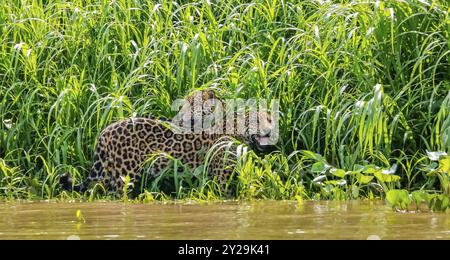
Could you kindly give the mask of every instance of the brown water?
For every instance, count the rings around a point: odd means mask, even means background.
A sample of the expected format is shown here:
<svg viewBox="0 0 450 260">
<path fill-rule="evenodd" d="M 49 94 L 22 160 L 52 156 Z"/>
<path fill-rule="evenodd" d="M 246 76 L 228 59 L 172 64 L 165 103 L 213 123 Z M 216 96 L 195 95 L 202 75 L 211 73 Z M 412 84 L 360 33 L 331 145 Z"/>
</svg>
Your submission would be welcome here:
<svg viewBox="0 0 450 260">
<path fill-rule="evenodd" d="M 302 207 L 293 202 L 270 202 L 234 203 L 226 203 L 183 205 L 103 203 L 50 203 L 0 204 L 0 239 L 147 239 L 369 239 L 450 239 L 450 214 L 440 213 L 402 213 L 394 212 L 381 203 L 357 202 L 306 202 Z M 76 211 L 80 210 L 86 222 L 76 220 Z"/>
</svg>

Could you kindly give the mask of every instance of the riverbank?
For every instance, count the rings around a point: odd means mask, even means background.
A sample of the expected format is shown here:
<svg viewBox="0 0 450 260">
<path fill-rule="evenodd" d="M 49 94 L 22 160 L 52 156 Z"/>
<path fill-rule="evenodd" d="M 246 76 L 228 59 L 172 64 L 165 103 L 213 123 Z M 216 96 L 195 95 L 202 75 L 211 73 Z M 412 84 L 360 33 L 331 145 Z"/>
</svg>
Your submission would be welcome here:
<svg viewBox="0 0 450 260">
<path fill-rule="evenodd" d="M 236 199 L 297 200 L 347 200 L 380 198 L 392 201 L 401 208 L 420 200 L 445 210 L 449 207 L 450 183 L 450 8 L 448 0 L 426 1 L 280 1 L 167 1 L 127 0 L 105 1 L 90 0 L 56 1 L 25 0 L 0 2 L 0 197 L 8 199 L 111 199 L 128 200 L 126 187 L 124 198 L 111 198 L 99 185 L 91 193 L 84 195 L 63 191 L 58 182 L 60 176 L 69 173 L 77 184 L 85 180 L 92 165 L 96 139 L 104 128 L 119 120 L 134 116 L 173 117 L 172 102 L 195 89 L 212 89 L 223 99 L 252 99 L 278 100 L 280 109 L 279 138 L 274 153 L 264 155 L 248 152 L 246 161 L 240 161 L 230 184 L 236 190 Z M 200 177 L 202 169 L 187 170 L 177 161 L 161 178 L 153 179 L 143 185 L 142 201 L 179 199 L 218 200 L 225 199 L 214 180 Z"/>
</svg>

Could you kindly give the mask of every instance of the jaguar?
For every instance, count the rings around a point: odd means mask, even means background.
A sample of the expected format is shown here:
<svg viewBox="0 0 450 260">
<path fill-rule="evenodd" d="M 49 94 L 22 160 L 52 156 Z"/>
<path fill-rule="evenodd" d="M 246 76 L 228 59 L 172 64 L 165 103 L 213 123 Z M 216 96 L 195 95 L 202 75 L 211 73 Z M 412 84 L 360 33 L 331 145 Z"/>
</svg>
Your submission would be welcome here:
<svg viewBox="0 0 450 260">
<path fill-rule="evenodd" d="M 101 183 L 111 192 L 121 193 L 127 179 L 134 185 L 141 181 L 145 164 L 151 155 L 158 154 L 164 154 L 169 156 L 162 156 L 150 164 L 150 176 L 156 176 L 169 166 L 171 162 L 170 158 L 176 158 L 193 171 L 204 164 L 207 158 L 206 154 L 214 145 L 225 140 L 239 140 L 262 152 L 273 151 L 273 145 L 267 144 L 268 137 L 273 127 L 269 114 L 260 111 L 258 115 L 258 128 L 251 130 L 249 113 L 245 114 L 245 131 L 239 131 L 235 129 L 231 132 L 223 125 L 223 131 L 210 131 L 213 127 L 199 131 L 193 131 L 192 124 L 186 131 L 174 130 L 176 127 L 173 123 L 163 119 L 138 117 L 134 117 L 118 121 L 106 127 L 99 135 L 95 149 L 92 167 L 86 180 L 75 186 L 70 175 L 64 173 L 60 178 L 60 182 L 64 189 L 71 191 L 84 192 L 88 189 L 91 183 Z M 226 150 L 221 150 L 211 158 L 207 168 L 208 174 L 219 182 L 221 187 L 225 188 L 228 179 L 233 171 L 233 160 L 225 155 Z M 200 95 L 203 101 L 208 100 L 215 100 L 222 104 L 213 91 L 201 91 Z M 189 105 L 193 105 L 194 99 L 194 94 L 186 98 Z M 214 112 L 210 109 L 205 109 L 202 116 L 207 116 Z M 193 113 L 187 113 L 189 116 L 194 117 Z M 182 118 L 187 119 L 186 115 L 182 114 Z M 192 112 L 187 105 L 187 111 Z M 195 124 L 194 120 L 190 121 Z"/>
</svg>

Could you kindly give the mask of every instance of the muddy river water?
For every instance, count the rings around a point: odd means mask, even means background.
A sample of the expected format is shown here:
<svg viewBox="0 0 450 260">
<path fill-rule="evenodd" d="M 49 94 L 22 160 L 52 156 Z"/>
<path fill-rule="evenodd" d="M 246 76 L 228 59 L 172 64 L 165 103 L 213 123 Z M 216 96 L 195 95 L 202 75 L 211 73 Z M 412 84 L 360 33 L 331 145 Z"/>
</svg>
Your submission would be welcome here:
<svg viewBox="0 0 450 260">
<path fill-rule="evenodd" d="M 200 204 L 164 204 L 160 203 L 148 204 L 139 204 L 115 202 L 99 203 L 50 203 L 46 202 L 32 203 L 0 203 L 0 239 L 450 239 L 450 214 L 442 213 L 396 213 L 383 203 L 377 203 L 361 201 L 357 202 L 306 202 L 300 206 L 295 202 L 265 201 L 239 202 Z"/>
</svg>

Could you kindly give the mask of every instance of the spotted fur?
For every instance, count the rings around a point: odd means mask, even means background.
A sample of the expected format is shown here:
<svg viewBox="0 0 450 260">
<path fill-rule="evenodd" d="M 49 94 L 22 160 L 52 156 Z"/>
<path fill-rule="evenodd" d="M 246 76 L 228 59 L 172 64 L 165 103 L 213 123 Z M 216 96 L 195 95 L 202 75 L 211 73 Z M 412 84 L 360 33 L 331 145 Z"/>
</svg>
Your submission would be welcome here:
<svg viewBox="0 0 450 260">
<path fill-rule="evenodd" d="M 210 150 L 213 145 L 220 141 L 230 139 L 224 134 L 213 134 L 207 131 L 203 131 L 199 133 L 176 133 L 169 123 L 157 119 L 147 118 L 129 118 L 112 124 L 105 128 L 100 135 L 95 150 L 93 164 L 87 180 L 79 185 L 73 186 L 69 175 L 62 176 L 61 181 L 64 188 L 81 192 L 86 191 L 90 183 L 97 182 L 103 183 L 108 190 L 121 193 L 126 176 L 129 176 L 132 183 L 140 182 L 142 176 L 144 163 L 148 160 L 149 156 L 154 154 L 163 153 L 178 159 L 193 170 L 205 163 L 206 151 Z M 226 157 L 223 150 L 215 154 L 208 165 L 208 172 L 213 177 L 224 187 L 227 180 L 233 170 L 232 159 Z M 156 176 L 172 162 L 166 157 L 160 157 L 151 164 L 151 175 Z M 236 134 L 229 136 L 251 143 L 253 139 L 243 135 Z M 216 98 L 208 92 L 203 98 Z"/>
</svg>

